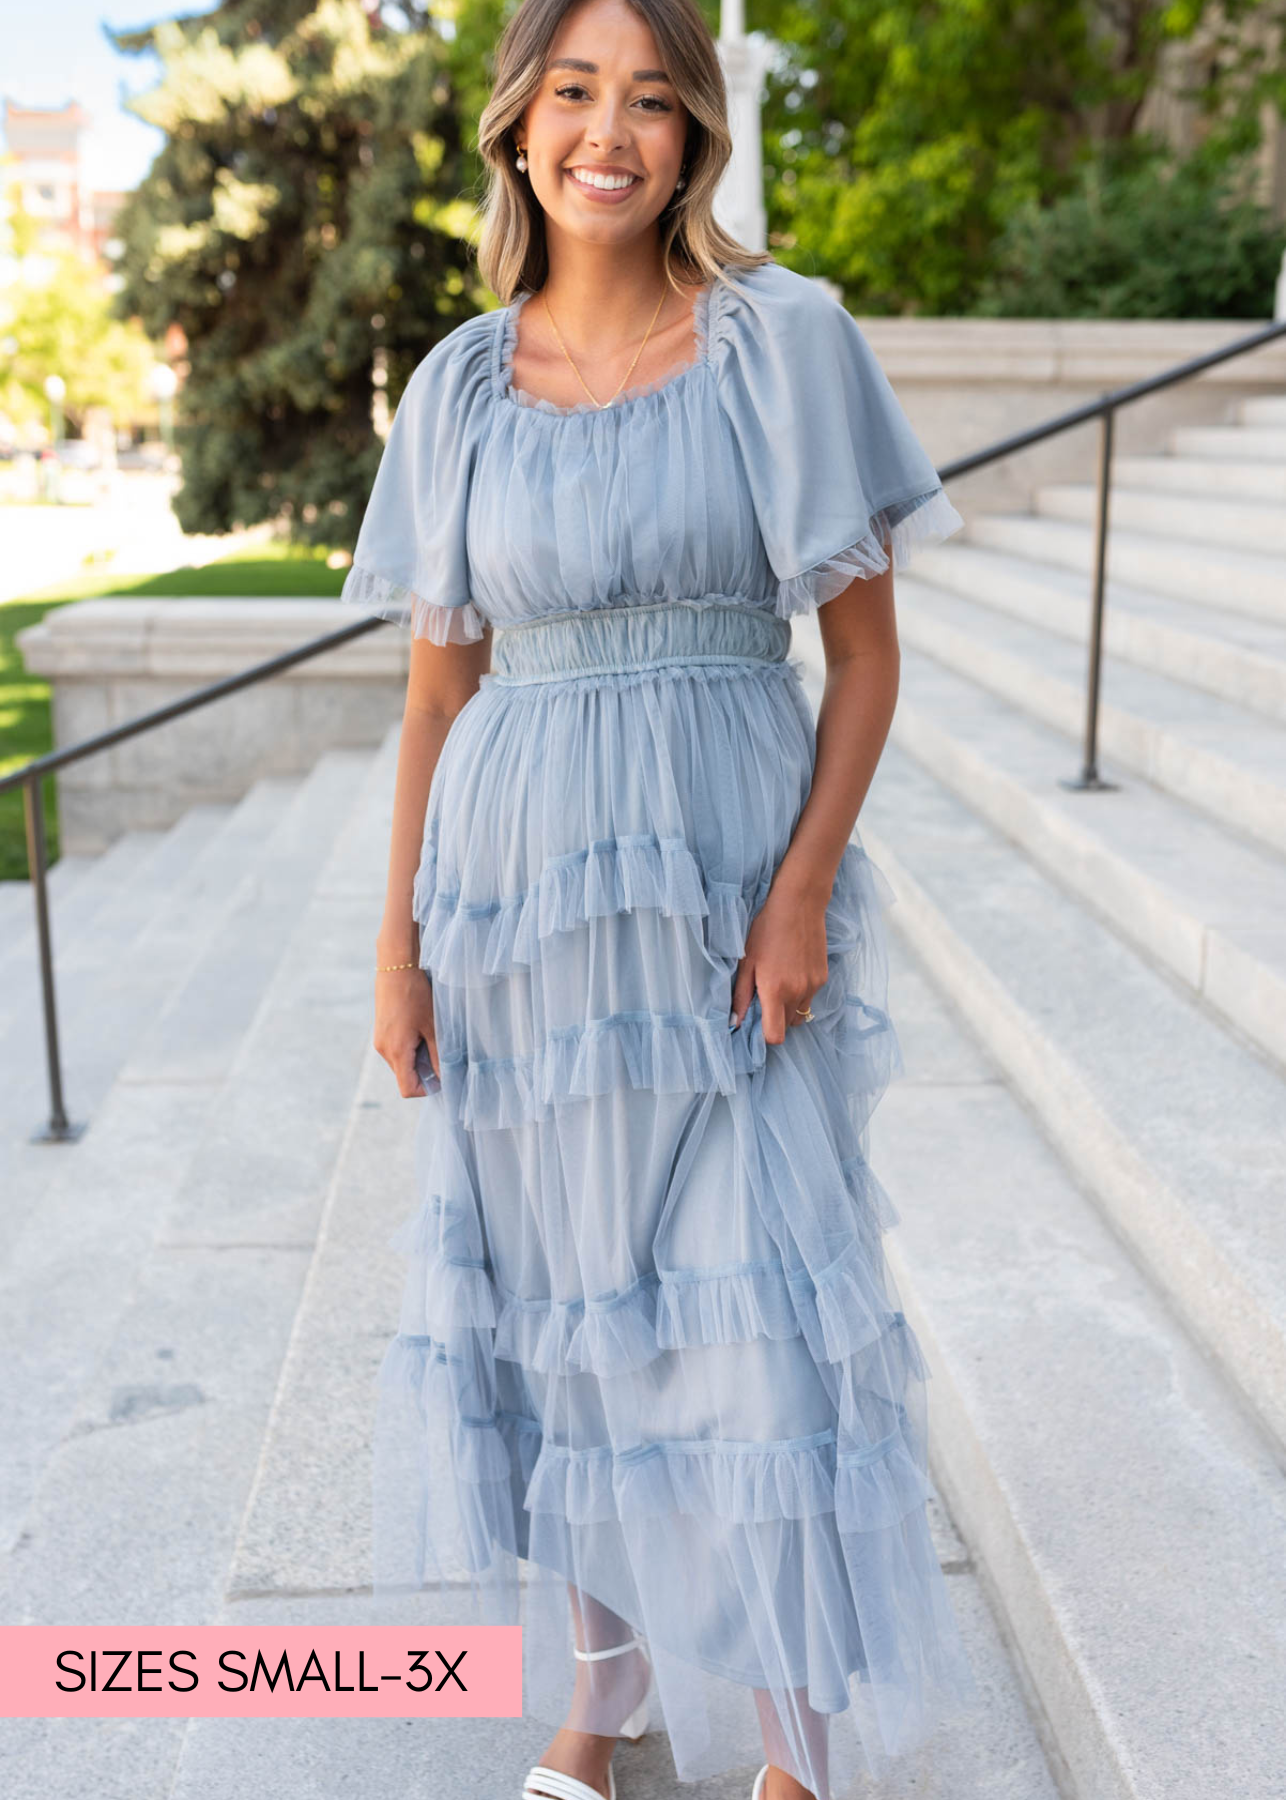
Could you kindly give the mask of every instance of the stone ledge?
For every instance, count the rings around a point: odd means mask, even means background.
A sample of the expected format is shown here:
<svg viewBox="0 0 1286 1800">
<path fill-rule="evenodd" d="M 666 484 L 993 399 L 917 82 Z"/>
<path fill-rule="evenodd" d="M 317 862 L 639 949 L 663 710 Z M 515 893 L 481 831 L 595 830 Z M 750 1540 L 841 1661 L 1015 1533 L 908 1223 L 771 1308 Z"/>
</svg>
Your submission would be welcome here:
<svg viewBox="0 0 1286 1800">
<path fill-rule="evenodd" d="M 917 318 L 854 315 L 891 381 L 1089 386 L 1097 392 L 1142 380 L 1269 327 L 1272 319 L 1181 320 Z M 1179 388 L 1222 386 L 1237 394 L 1286 387 L 1286 339 L 1279 339 L 1189 379 Z"/>
<path fill-rule="evenodd" d="M 337 599 L 102 597 L 55 608 L 17 635 L 28 669 L 51 678 L 111 673 L 139 677 L 190 677 L 194 685 L 226 676 L 358 621 L 361 612 Z M 409 634 L 393 624 L 385 624 L 359 639 L 299 664 L 274 679 L 309 682 L 345 677 L 405 677 L 409 662 Z"/>
<path fill-rule="evenodd" d="M 168 827 L 193 803 L 238 801 L 261 776 L 305 774 L 328 749 L 377 747 L 404 707 L 410 640 L 408 631 L 388 622 L 352 641 L 68 766 L 57 775 L 61 851 L 70 854 L 99 853 L 127 829 Z M 58 606 L 16 636 L 28 670 L 51 682 L 54 744 L 64 746 L 95 735 L 360 619 L 360 612 L 336 599 L 183 599 L 111 597 Z"/>
</svg>

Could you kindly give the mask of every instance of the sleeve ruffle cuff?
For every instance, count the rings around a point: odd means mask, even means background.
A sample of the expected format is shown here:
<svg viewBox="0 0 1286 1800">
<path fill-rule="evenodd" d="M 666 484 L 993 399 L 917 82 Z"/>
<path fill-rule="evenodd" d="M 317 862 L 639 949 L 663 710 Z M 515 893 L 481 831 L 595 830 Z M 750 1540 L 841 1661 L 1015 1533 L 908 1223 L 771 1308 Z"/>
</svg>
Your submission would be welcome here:
<svg viewBox="0 0 1286 1800">
<path fill-rule="evenodd" d="M 884 544 L 890 542 L 894 570 L 903 570 L 918 550 L 939 543 L 963 527 L 964 521 L 940 486 L 924 494 L 887 505 L 871 515 L 865 533 L 851 545 L 794 576 L 780 579 L 775 607 L 777 615 L 787 618 L 813 610 L 843 592 L 856 579 L 867 579 L 883 573 L 890 565 Z"/>
<path fill-rule="evenodd" d="M 483 636 L 486 622 L 482 613 L 470 599 L 455 605 L 430 601 L 404 585 L 354 563 L 346 576 L 340 596 L 342 601 L 363 611 L 411 628 L 412 637 L 427 639 L 436 644 L 475 642 Z"/>
</svg>

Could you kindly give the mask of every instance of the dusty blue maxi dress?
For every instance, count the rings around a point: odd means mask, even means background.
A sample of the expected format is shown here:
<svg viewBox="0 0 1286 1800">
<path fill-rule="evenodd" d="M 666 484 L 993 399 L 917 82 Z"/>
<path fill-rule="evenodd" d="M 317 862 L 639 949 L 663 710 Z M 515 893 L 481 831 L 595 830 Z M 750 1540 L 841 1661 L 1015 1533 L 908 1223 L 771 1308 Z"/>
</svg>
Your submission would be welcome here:
<svg viewBox="0 0 1286 1800">
<path fill-rule="evenodd" d="M 392 1243 L 409 1258 L 401 1327 L 380 1368 L 374 1454 L 376 1592 L 453 1580 L 473 1583 L 478 1622 L 523 1625 L 525 1711 L 561 1723 L 576 1673 L 568 1582 L 577 1584 L 601 1647 L 641 1633 L 652 1656 L 651 1727 L 667 1731 L 681 1782 L 760 1763 L 763 1696 L 780 1735 L 774 1757 L 823 1800 L 910 1749 L 976 1691 L 926 1523 L 925 1366 L 885 1264 L 880 1236 L 898 1217 L 868 1162 L 867 1119 L 902 1060 L 887 1003 L 882 911 L 893 895 L 856 837 L 846 848 L 826 913 L 830 977 L 781 1045 L 766 1045 L 757 996 L 739 1030 L 728 1028 L 736 963 L 809 791 L 816 741 L 788 623 L 872 574 L 961 525 L 859 326 L 822 288 L 775 262 L 724 277 L 695 295 L 692 361 L 606 407 L 559 406 L 513 387 L 519 300 L 459 324 L 418 365 L 396 410 L 343 598 L 442 644 L 493 634 L 491 670 L 453 722 L 432 779 L 414 896 L 422 965 L 431 980 L 442 1080 L 428 1074 L 417 1136 L 418 1205 Z M 609 1661 L 579 1666 L 605 1678 L 579 1728 L 614 1734 L 623 1716 Z"/>
</svg>

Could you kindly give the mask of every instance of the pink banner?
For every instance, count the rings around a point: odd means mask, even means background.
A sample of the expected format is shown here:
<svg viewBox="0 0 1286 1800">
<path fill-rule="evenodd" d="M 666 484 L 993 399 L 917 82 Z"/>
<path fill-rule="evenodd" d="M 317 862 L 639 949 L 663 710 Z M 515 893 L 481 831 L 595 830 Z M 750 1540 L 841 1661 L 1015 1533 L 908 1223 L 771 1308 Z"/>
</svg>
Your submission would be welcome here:
<svg viewBox="0 0 1286 1800">
<path fill-rule="evenodd" d="M 0 1717 L 521 1717 L 521 1627 L 115 1627 L 32 1626 L 0 1627 Z"/>
</svg>

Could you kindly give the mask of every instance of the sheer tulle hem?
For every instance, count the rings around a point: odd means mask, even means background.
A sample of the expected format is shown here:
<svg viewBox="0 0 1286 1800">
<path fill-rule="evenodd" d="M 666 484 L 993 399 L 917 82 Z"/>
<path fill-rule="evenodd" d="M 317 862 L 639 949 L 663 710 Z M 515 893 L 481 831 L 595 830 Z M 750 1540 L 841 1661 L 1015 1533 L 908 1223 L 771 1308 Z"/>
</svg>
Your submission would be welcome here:
<svg viewBox="0 0 1286 1800">
<path fill-rule="evenodd" d="M 920 549 L 940 542 L 964 526 L 964 521 L 940 486 L 915 498 L 884 507 L 873 514 L 863 535 L 848 547 L 795 576 L 780 580 L 774 611 L 785 618 L 813 611 L 842 592 L 857 579 L 868 579 L 884 572 L 891 564 L 884 544 L 890 544 L 894 570 L 903 570 Z"/>
<path fill-rule="evenodd" d="M 411 635 L 440 645 L 479 641 L 488 621 L 472 600 L 451 604 L 430 601 L 406 586 L 354 563 L 346 576 L 340 597 L 343 602 L 365 612 L 411 628 Z"/>
</svg>

